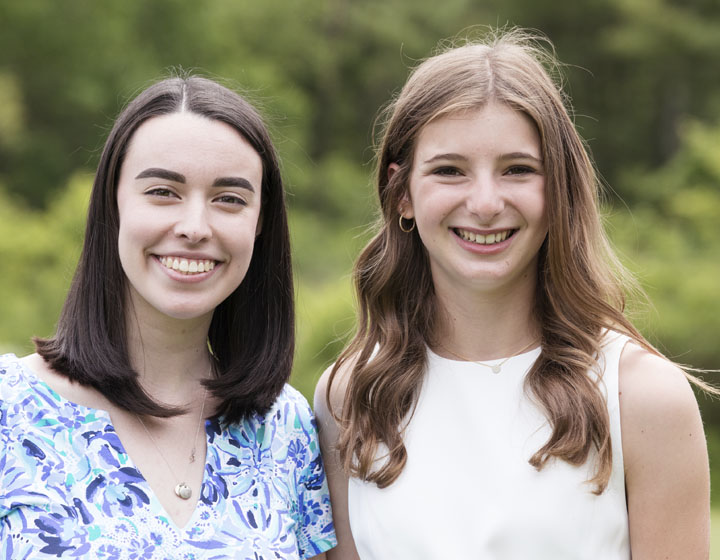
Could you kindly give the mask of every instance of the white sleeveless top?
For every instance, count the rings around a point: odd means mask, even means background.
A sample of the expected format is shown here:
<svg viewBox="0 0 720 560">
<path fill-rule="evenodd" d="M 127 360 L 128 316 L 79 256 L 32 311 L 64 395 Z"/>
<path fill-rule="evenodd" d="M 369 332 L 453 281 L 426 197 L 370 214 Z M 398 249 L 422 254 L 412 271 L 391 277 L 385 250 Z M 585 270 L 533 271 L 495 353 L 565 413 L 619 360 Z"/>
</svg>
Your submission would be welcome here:
<svg viewBox="0 0 720 560">
<path fill-rule="evenodd" d="M 594 454 L 585 466 L 574 467 L 562 461 L 552 460 L 539 472 L 527 461 L 547 440 L 551 433 L 545 415 L 527 396 L 523 388 L 524 376 L 540 354 L 539 348 L 517 356 L 505 362 L 499 375 L 478 364 L 448 360 L 428 351 L 427 373 L 416 408 L 405 433 L 404 441 L 408 455 L 406 466 L 397 480 L 386 489 L 352 478 L 349 484 L 349 518 L 356 546 L 361 560 L 630 560 L 630 551 L 618 398 L 618 362 L 627 337 L 612 333 L 606 337 L 599 365 L 605 370 L 600 388 L 606 396 L 612 439 L 613 468 L 608 487 L 600 497 L 592 493 L 594 486 L 586 482 L 594 474 Z"/>
</svg>

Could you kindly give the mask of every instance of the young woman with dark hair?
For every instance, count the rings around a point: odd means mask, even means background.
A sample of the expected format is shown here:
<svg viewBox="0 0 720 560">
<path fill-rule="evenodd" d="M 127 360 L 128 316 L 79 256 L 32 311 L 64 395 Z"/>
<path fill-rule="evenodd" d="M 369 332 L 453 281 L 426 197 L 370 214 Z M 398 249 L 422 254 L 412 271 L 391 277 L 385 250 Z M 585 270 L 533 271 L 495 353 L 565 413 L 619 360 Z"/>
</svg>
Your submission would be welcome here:
<svg viewBox="0 0 720 560">
<path fill-rule="evenodd" d="M 686 376 L 645 340 L 624 315 L 625 293 L 633 283 L 613 255 L 602 228 L 598 207 L 598 179 L 553 77 L 556 61 L 540 40 L 517 30 L 449 49 L 420 64 L 386 112 L 378 155 L 377 181 L 381 212 L 379 231 L 359 257 L 354 276 L 359 306 L 358 332 L 335 364 L 324 373 L 316 392 L 316 406 L 339 543 L 327 558 L 374 560 L 487 559 L 548 560 L 707 559 L 709 518 L 708 457 L 698 408 Z"/>
<path fill-rule="evenodd" d="M 320 556 L 335 543 L 324 472 L 312 415 L 304 398 L 288 385 L 294 349 L 293 285 L 284 192 L 276 153 L 261 117 L 243 97 L 211 80 L 192 76 L 162 80 L 139 94 L 118 117 L 106 143 L 92 189 L 83 251 L 54 338 L 35 340 L 38 353 L 19 360 L 11 355 L 0 358 L 1 429 L 0 556 L 8 558 L 306 558 Z"/>
</svg>

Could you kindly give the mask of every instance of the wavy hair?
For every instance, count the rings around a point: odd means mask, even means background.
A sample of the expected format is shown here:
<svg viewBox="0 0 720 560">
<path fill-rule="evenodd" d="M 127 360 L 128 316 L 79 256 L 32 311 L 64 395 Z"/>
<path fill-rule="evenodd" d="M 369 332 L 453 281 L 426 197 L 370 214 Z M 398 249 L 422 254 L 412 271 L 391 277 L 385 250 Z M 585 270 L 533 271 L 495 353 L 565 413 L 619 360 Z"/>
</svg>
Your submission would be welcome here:
<svg viewBox="0 0 720 560">
<path fill-rule="evenodd" d="M 231 125 L 251 146 L 261 158 L 263 172 L 261 190 L 263 228 L 255 241 L 251 263 L 243 281 L 214 311 L 208 335 L 208 343 L 214 357 L 214 378 L 205 384 L 220 401 L 218 412 L 226 422 L 233 423 L 253 413 L 264 413 L 271 407 L 290 375 L 294 351 L 294 313 L 292 272 L 286 208 L 278 158 L 266 126 L 255 108 L 237 93 L 211 80 L 197 76 L 167 78 L 150 86 L 133 99 L 117 118 L 105 144 L 91 192 L 83 250 L 53 338 L 35 340 L 38 353 L 57 371 L 72 380 L 94 388 L 115 404 L 133 413 L 167 417 L 183 411 L 156 402 L 143 390 L 130 363 L 127 346 L 125 298 L 127 279 L 121 265 L 118 252 L 119 215 L 116 198 L 120 170 L 133 135 L 144 122 L 157 116 L 186 111 Z"/>
<path fill-rule="evenodd" d="M 401 431 L 418 398 L 426 365 L 426 347 L 432 344 L 439 316 L 427 254 L 416 230 L 409 234 L 400 232 L 398 206 L 408 188 L 416 141 L 424 126 L 445 115 L 480 108 L 491 102 L 502 103 L 530 117 L 539 132 L 544 165 L 549 232 L 539 252 L 534 311 L 541 327 L 541 354 L 525 378 L 525 390 L 543 407 L 553 432 L 546 443 L 529 459 L 530 464 L 541 470 L 552 457 L 580 466 L 594 455 L 597 467 L 591 482 L 599 494 L 607 487 L 612 467 L 609 419 L 602 391 L 597 359 L 605 328 L 623 332 L 649 350 L 655 352 L 624 315 L 626 293 L 637 286 L 614 255 L 604 233 L 599 212 L 599 182 L 585 145 L 576 131 L 562 89 L 559 69 L 549 40 L 520 30 L 512 30 L 444 50 L 417 66 L 396 98 L 380 113 L 381 140 L 378 147 L 376 177 L 381 213 L 377 232 L 357 260 L 353 274 L 359 309 L 357 332 L 332 369 L 326 397 L 344 363 L 349 372 L 342 410 L 333 411 L 340 425 L 339 454 L 346 470 L 352 475 L 386 488 L 399 476 L 407 459 Z M 388 447 L 385 462 L 374 462 L 381 445 Z M 398 166 L 396 173 L 388 174 L 390 163 Z"/>
</svg>

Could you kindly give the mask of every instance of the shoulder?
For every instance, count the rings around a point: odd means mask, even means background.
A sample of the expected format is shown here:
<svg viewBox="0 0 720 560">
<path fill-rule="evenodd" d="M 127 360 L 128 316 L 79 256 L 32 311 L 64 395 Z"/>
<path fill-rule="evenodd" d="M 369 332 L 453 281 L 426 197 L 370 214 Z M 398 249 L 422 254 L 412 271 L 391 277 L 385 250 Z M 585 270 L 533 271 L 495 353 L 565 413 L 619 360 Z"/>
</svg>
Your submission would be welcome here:
<svg viewBox="0 0 720 560">
<path fill-rule="evenodd" d="M 46 415 L 46 411 L 42 410 L 46 403 L 52 401 L 53 395 L 43 386 L 36 383 L 37 379 L 34 372 L 27 367 L 24 358 L 19 358 L 13 354 L 0 355 L 0 428 L 4 434 L 14 431 L 21 434 L 38 414 Z"/>
<path fill-rule="evenodd" d="M 631 343 L 626 344 L 619 363 L 619 391 L 622 443 L 632 556 L 646 558 L 706 558 L 709 529 L 709 469 L 706 443 L 698 406 L 688 380 L 683 371 L 668 360 Z"/>
<path fill-rule="evenodd" d="M 4 375 L 13 370 L 16 370 L 22 366 L 22 360 L 12 353 L 0 355 L 0 374 Z"/>
<path fill-rule="evenodd" d="M 645 462 L 659 451 L 667 450 L 693 437 L 704 442 L 703 432 L 697 402 L 689 382 L 683 371 L 664 357 L 651 353 L 633 342 L 625 344 L 619 363 L 619 394 L 623 439 L 626 461 L 626 470 L 632 469 L 636 464 Z"/>
<path fill-rule="evenodd" d="M 27 390 L 30 381 L 23 358 L 19 358 L 14 354 L 5 354 L 0 356 L 0 403 L 5 404 L 13 400 Z"/>
<path fill-rule="evenodd" d="M 324 424 L 333 419 L 333 414 L 338 415 L 341 413 L 346 393 L 351 375 L 357 360 L 357 356 L 350 356 L 348 359 L 342 362 L 334 373 L 333 372 L 336 368 L 336 363 L 329 366 L 322 374 L 316 386 L 314 396 L 314 409 L 320 423 Z M 331 389 L 328 394 L 328 387 Z"/>
<path fill-rule="evenodd" d="M 638 418 L 658 416 L 657 420 L 670 413 L 694 412 L 698 407 L 689 382 L 685 374 L 680 368 L 664 357 L 651 352 L 630 341 L 625 346 L 620 358 L 619 367 L 619 383 L 621 400 Z"/>
<path fill-rule="evenodd" d="M 271 408 L 264 416 L 264 423 L 271 422 L 277 424 L 281 424 L 290 429 L 294 426 L 306 427 L 314 423 L 314 415 L 306 397 L 299 391 L 289 384 L 285 384 Z"/>
</svg>

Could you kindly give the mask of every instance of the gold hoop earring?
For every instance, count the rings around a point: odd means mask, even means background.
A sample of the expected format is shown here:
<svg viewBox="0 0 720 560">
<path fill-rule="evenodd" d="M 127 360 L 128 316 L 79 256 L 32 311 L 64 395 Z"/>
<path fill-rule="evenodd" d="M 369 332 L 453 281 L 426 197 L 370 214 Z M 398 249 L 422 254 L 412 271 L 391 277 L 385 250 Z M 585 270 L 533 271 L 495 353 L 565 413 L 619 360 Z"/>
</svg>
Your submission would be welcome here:
<svg viewBox="0 0 720 560">
<path fill-rule="evenodd" d="M 399 226 L 401 230 L 405 233 L 409 233 L 413 231 L 415 228 L 415 222 L 414 218 L 410 218 L 408 219 L 401 215 L 399 217 Z M 407 230 L 403 225 L 403 219 L 412 220 L 412 225 Z"/>
</svg>

